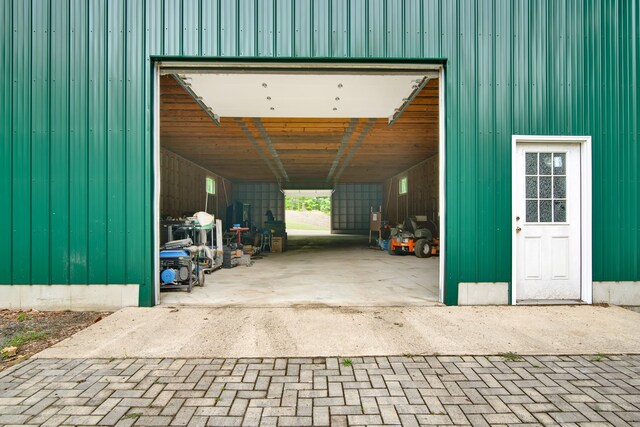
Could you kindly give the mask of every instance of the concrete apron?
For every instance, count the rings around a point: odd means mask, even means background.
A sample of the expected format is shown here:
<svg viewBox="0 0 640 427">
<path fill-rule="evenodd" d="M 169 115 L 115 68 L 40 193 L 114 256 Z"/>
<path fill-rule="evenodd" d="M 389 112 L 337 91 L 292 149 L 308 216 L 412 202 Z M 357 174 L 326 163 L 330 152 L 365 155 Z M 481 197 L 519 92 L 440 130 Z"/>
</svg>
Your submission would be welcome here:
<svg viewBox="0 0 640 427">
<path fill-rule="evenodd" d="M 282 308 L 215 308 L 189 307 L 125 308 L 37 355 L 41 358 L 110 358 L 137 357 L 141 358 L 174 357 L 207 358 L 397 355 L 488 355 L 512 352 L 524 355 L 587 354 L 603 353 L 607 354 L 640 353 L 640 313 L 617 307 L 580 306 L 490 307 L 332 307 L 301 306 Z"/>
</svg>

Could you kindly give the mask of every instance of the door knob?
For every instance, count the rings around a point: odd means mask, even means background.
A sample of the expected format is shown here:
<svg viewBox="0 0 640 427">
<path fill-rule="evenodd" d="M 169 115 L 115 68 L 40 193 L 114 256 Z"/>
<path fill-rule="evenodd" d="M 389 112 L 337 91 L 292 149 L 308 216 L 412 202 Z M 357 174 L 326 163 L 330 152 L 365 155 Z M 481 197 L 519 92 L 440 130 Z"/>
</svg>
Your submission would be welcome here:
<svg viewBox="0 0 640 427">
<path fill-rule="evenodd" d="M 521 227 L 517 226 L 519 227 L 516 227 L 516 231 L 517 233 L 521 232 L 522 228 L 521 230 Z"/>
</svg>

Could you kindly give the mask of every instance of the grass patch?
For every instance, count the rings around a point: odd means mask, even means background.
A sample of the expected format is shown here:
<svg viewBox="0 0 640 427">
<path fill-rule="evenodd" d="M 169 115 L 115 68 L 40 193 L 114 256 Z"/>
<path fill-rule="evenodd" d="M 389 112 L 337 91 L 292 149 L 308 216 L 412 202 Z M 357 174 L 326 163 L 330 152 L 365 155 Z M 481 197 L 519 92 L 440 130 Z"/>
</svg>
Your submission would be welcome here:
<svg viewBox="0 0 640 427">
<path fill-rule="evenodd" d="M 346 367 L 351 367 L 352 365 L 352 361 L 353 360 L 346 358 L 342 360 L 341 364 Z"/>
<path fill-rule="evenodd" d="M 500 354 L 500 355 L 505 361 L 510 362 L 520 361 L 523 359 L 522 356 L 512 352 L 508 352 L 506 353 Z"/>
<path fill-rule="evenodd" d="M 599 362 L 603 361 L 607 359 L 607 356 L 602 353 L 598 353 L 592 357 L 591 360 L 593 362 Z"/>
<path fill-rule="evenodd" d="M 286 224 L 287 229 L 298 230 L 314 230 L 329 231 L 329 228 L 327 227 L 322 226 L 318 225 L 292 221 L 287 221 Z"/>
<path fill-rule="evenodd" d="M 18 322 L 22 322 L 30 319 L 30 318 L 29 314 L 25 313 L 19 313 L 17 316 L 17 320 Z"/>
<path fill-rule="evenodd" d="M 47 333 L 44 332 L 28 331 L 26 332 L 18 333 L 2 344 L 2 347 L 9 347 L 14 346 L 18 348 L 30 342 L 44 339 L 47 337 Z"/>
</svg>

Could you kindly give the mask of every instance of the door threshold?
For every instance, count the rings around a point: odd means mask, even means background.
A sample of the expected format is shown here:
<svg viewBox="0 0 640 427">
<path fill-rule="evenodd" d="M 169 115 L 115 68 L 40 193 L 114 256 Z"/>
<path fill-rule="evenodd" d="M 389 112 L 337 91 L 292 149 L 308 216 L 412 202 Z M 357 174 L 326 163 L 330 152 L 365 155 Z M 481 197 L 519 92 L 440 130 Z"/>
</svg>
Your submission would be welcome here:
<svg viewBox="0 0 640 427">
<path fill-rule="evenodd" d="M 587 303 L 581 300 L 570 300 L 542 299 L 538 300 L 533 299 L 529 300 L 519 300 L 515 303 L 518 305 L 586 305 Z"/>
</svg>

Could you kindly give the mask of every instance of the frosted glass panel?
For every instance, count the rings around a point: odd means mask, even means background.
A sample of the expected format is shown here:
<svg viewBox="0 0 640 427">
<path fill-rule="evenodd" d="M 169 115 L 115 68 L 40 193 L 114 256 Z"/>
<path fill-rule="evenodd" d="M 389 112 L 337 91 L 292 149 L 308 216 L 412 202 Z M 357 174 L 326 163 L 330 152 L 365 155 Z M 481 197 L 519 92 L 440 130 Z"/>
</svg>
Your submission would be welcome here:
<svg viewBox="0 0 640 427">
<path fill-rule="evenodd" d="M 566 173 L 566 154 L 564 153 L 555 153 L 553 156 L 553 171 L 554 175 L 565 175 Z"/>
<path fill-rule="evenodd" d="M 553 192 L 554 198 L 565 198 L 566 196 L 566 176 L 555 176 L 553 179 Z"/>
<path fill-rule="evenodd" d="M 538 153 L 526 153 L 526 175 L 536 175 L 537 173 L 538 167 L 537 162 L 538 164 Z"/>
<path fill-rule="evenodd" d="M 540 188 L 539 197 L 542 198 L 551 198 L 552 196 L 551 185 L 551 177 L 544 176 L 540 176 Z"/>
<path fill-rule="evenodd" d="M 540 200 L 540 222 L 552 222 L 552 201 L 550 200 Z"/>
<path fill-rule="evenodd" d="M 554 203 L 554 222 L 566 222 L 566 200 L 555 200 Z"/>
<path fill-rule="evenodd" d="M 551 170 L 552 170 L 551 166 L 552 164 L 551 153 L 540 153 L 539 172 L 540 175 L 551 175 Z"/>
<path fill-rule="evenodd" d="M 526 203 L 526 222 L 538 222 L 538 201 L 536 200 L 527 200 Z"/>
<path fill-rule="evenodd" d="M 537 198 L 538 196 L 538 181 L 537 183 L 538 178 L 534 176 L 532 177 L 526 177 L 526 198 L 532 198 L 530 199 Z"/>
</svg>

